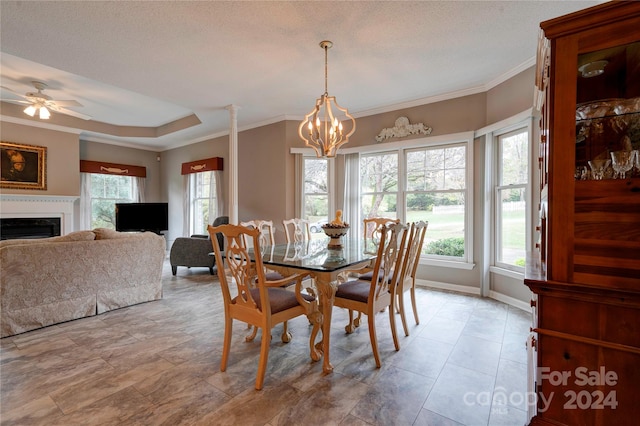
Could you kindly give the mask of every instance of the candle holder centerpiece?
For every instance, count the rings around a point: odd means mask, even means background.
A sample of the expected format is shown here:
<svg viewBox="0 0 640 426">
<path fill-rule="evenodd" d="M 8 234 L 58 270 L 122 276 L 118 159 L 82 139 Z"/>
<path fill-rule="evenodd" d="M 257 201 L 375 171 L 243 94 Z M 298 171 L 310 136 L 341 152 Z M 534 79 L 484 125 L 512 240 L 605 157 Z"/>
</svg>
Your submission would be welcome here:
<svg viewBox="0 0 640 426">
<path fill-rule="evenodd" d="M 346 235 L 350 227 L 348 223 L 342 221 L 341 217 L 343 212 L 339 209 L 336 213 L 336 218 L 332 221 L 322 226 L 323 231 L 330 239 L 327 247 L 330 249 L 342 249 L 342 237 Z"/>
</svg>

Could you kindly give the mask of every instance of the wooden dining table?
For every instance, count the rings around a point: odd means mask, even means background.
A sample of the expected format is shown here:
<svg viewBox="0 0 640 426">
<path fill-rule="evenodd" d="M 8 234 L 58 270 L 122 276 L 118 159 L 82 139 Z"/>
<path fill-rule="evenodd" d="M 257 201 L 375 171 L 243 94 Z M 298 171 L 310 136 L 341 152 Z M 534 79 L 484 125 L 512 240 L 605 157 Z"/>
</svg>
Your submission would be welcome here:
<svg viewBox="0 0 640 426">
<path fill-rule="evenodd" d="M 333 371 L 333 367 L 330 361 L 330 334 L 333 305 L 338 284 L 338 277 L 340 273 L 365 266 L 376 256 L 375 248 L 368 247 L 363 239 L 356 239 L 342 238 L 342 248 L 328 248 L 326 239 L 322 239 L 284 244 L 278 244 L 262 248 L 262 261 L 265 267 L 277 271 L 286 276 L 306 271 L 314 278 L 315 286 L 319 300 L 320 309 L 322 316 L 322 338 L 320 342 L 314 342 L 314 346 L 320 351 L 323 359 L 323 373 L 329 373 Z"/>
</svg>

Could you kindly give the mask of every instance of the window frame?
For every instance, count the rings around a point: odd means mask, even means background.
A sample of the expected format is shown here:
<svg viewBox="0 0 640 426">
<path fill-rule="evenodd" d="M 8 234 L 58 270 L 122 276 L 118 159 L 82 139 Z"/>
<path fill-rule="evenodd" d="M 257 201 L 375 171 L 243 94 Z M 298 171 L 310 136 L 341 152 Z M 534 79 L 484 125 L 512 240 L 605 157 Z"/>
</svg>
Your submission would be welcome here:
<svg viewBox="0 0 640 426">
<path fill-rule="evenodd" d="M 497 261 L 497 247 L 498 241 L 497 233 L 499 228 L 497 210 L 498 195 L 496 191 L 498 180 L 498 164 L 499 158 L 498 137 L 520 130 L 526 130 L 528 134 L 528 181 L 526 185 L 525 228 L 525 251 L 530 252 L 533 248 L 532 225 L 533 216 L 532 212 L 534 200 L 533 186 L 534 178 L 536 174 L 534 132 L 534 125 L 535 117 L 529 109 L 508 119 L 493 125 L 489 128 L 484 129 L 478 133 L 485 136 L 486 153 L 485 157 L 486 183 L 485 190 L 492 197 L 485 207 L 485 215 L 491 219 L 484 222 L 488 233 L 487 243 L 483 246 L 489 254 L 485 263 L 486 272 L 495 273 L 517 279 L 524 279 L 525 268 L 507 264 Z"/>
<path fill-rule="evenodd" d="M 90 213 L 89 221 L 91 229 L 99 227 L 105 227 L 107 226 L 94 224 L 94 201 L 99 200 L 113 201 L 114 210 L 113 217 L 113 228 L 108 228 L 116 230 L 115 211 L 115 203 L 132 203 L 136 202 L 138 198 L 137 193 L 137 182 L 135 176 L 129 176 L 109 174 L 99 173 L 92 173 L 88 172 L 90 184 L 91 192 L 89 199 Z M 131 194 L 131 198 L 126 198 L 94 197 L 93 192 L 95 187 L 93 179 L 98 176 L 102 177 L 107 176 L 113 176 L 117 178 L 127 178 L 129 181 L 130 190 Z"/>
<path fill-rule="evenodd" d="M 306 218 L 305 211 L 305 190 L 304 186 L 305 170 L 305 159 L 319 159 L 311 149 L 292 150 L 292 154 L 301 154 L 296 156 L 296 188 L 297 200 L 295 208 L 296 211 L 295 216 L 301 218 Z M 335 193 L 335 158 L 324 158 L 323 160 L 327 161 L 327 185 L 328 191 L 327 195 L 328 203 L 328 219 L 330 219 L 331 212 L 335 211 L 336 200 Z"/>
<path fill-rule="evenodd" d="M 211 191 L 211 184 L 217 185 L 217 180 L 215 171 L 211 170 L 199 172 L 189 174 L 189 229 L 190 235 L 198 234 L 207 235 L 207 230 L 205 229 L 201 231 L 196 229 L 196 218 L 195 216 L 197 212 L 196 205 L 199 201 L 206 200 L 207 202 L 212 201 L 214 205 L 209 207 L 209 216 L 211 216 L 211 209 L 215 210 L 213 218 L 209 217 L 207 222 L 211 223 L 215 218 L 219 216 L 217 210 L 217 192 L 214 187 L 213 197 L 208 196 L 206 197 L 197 197 L 198 180 L 204 177 L 205 172 L 211 175 L 209 183 L 209 191 Z"/>
<path fill-rule="evenodd" d="M 392 154 L 396 154 L 397 166 L 397 182 L 395 191 L 384 192 L 366 192 L 363 190 L 362 179 L 363 177 L 359 169 L 359 185 L 360 189 L 359 194 L 360 202 L 358 205 L 358 218 L 359 216 L 358 228 L 362 227 L 364 218 L 364 215 L 362 209 L 362 202 L 365 196 L 373 196 L 377 194 L 391 194 L 396 196 L 396 217 L 392 217 L 389 219 L 395 219 L 400 217 L 399 210 L 404 211 L 404 195 L 400 188 L 404 188 L 401 176 L 401 172 L 404 168 L 403 157 L 404 153 L 400 150 L 386 150 L 384 151 L 363 153 L 359 157 L 359 167 L 361 167 L 360 161 L 365 157 L 382 156 Z M 363 235 L 363 231 L 358 234 Z"/>
<path fill-rule="evenodd" d="M 530 217 L 528 219 L 531 203 L 531 199 L 530 170 L 527 170 L 527 179 L 526 183 L 514 184 L 505 184 L 502 180 L 502 159 L 503 151 L 501 142 L 504 138 L 516 135 L 522 133 L 527 133 L 527 165 L 529 169 L 532 165 L 531 158 L 531 146 L 532 140 L 530 131 L 524 123 L 521 125 L 494 133 L 493 140 L 495 147 L 494 165 L 495 169 L 492 196 L 493 194 L 492 235 L 492 263 L 495 267 L 511 271 L 517 273 L 524 274 L 525 266 L 519 266 L 507 263 L 501 260 L 500 251 L 502 247 L 502 228 L 501 223 L 503 210 L 501 200 L 501 195 L 503 191 L 513 189 L 524 189 L 525 193 L 525 227 L 524 231 L 525 239 L 525 254 L 529 249 L 530 242 L 529 239 Z"/>
<path fill-rule="evenodd" d="M 401 178 L 398 183 L 397 216 L 403 223 L 406 219 L 406 152 L 412 150 L 423 148 L 430 148 L 453 145 L 466 145 L 465 158 L 465 254 L 463 258 L 457 258 L 442 256 L 433 256 L 421 255 L 419 264 L 424 265 L 471 270 L 475 266 L 473 249 L 474 245 L 474 231 L 473 227 L 474 219 L 473 215 L 474 197 L 473 175 L 474 171 L 474 132 L 462 132 L 460 133 L 412 139 L 408 141 L 401 141 L 386 143 L 379 145 L 369 145 L 352 148 L 341 148 L 340 153 L 346 154 L 357 153 L 361 155 L 397 151 L 398 155 L 398 173 Z"/>
</svg>

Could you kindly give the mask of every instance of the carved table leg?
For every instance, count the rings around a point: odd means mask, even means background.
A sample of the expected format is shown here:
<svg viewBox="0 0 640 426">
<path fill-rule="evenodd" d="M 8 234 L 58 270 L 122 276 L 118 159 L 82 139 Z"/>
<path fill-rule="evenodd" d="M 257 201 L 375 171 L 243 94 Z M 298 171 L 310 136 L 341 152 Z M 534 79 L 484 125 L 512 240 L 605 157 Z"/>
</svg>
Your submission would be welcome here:
<svg viewBox="0 0 640 426">
<path fill-rule="evenodd" d="M 330 373 L 333 371 L 333 367 L 330 361 L 330 334 L 331 330 L 332 310 L 338 283 L 333 282 L 330 277 L 324 276 L 318 274 L 317 280 L 317 287 L 320 298 L 320 306 L 323 317 L 322 328 L 322 341 L 315 346 L 318 347 L 321 342 L 323 357 L 323 373 Z"/>
</svg>

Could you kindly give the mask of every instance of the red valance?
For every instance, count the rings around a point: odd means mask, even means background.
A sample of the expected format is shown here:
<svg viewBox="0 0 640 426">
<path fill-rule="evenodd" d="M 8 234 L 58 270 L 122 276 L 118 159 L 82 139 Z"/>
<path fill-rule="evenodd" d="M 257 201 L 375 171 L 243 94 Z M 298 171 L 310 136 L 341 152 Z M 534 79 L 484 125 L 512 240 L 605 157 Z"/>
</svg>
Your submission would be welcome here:
<svg viewBox="0 0 640 426">
<path fill-rule="evenodd" d="M 184 175 L 194 173 L 209 171 L 219 170 L 223 170 L 223 158 L 219 157 L 214 157 L 210 158 L 186 163 L 182 163 L 182 169 L 181 174 Z"/>
<path fill-rule="evenodd" d="M 80 160 L 80 172 L 87 173 L 94 173 L 126 176 L 139 177 L 146 177 L 146 167 L 142 166 L 129 165 L 110 163 L 96 161 Z"/>
</svg>

